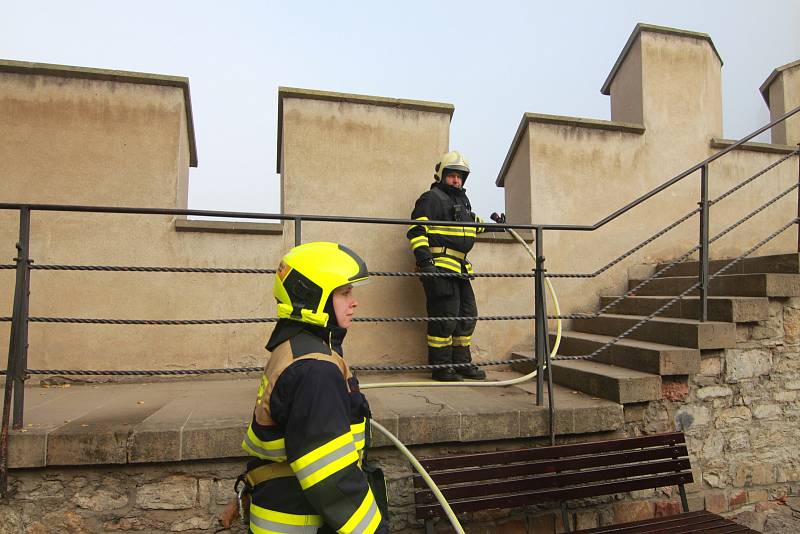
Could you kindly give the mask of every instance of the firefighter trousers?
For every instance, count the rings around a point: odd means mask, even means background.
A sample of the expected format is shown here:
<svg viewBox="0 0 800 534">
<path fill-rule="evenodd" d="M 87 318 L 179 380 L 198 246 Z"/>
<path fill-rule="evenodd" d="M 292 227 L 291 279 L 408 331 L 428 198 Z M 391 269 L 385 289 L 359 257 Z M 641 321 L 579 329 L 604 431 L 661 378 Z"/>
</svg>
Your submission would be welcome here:
<svg viewBox="0 0 800 534">
<path fill-rule="evenodd" d="M 470 345 L 476 322 L 475 320 L 454 320 L 448 321 L 429 321 L 427 326 L 428 364 L 471 363 Z M 444 277 L 423 278 L 423 286 L 425 291 L 427 313 L 429 317 L 477 317 L 477 307 L 473 290 L 468 279 Z"/>
</svg>

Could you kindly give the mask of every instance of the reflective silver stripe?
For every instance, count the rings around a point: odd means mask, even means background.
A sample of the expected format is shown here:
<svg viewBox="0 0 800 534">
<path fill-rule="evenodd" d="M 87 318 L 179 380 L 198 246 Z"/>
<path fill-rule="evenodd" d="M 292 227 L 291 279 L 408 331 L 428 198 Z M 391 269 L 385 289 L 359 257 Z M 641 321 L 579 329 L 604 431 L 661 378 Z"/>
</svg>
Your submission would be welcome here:
<svg viewBox="0 0 800 534">
<path fill-rule="evenodd" d="M 264 456 L 273 458 L 277 458 L 286 459 L 286 453 L 285 448 L 281 449 L 273 449 L 275 450 L 266 449 L 257 445 L 251 440 L 250 436 L 246 433 L 244 437 L 244 442 L 255 452 Z"/>
<path fill-rule="evenodd" d="M 291 534 L 315 534 L 318 530 L 318 526 L 308 525 L 294 525 L 267 520 L 251 514 L 250 517 L 250 522 L 260 528 L 270 531 Z"/>
<path fill-rule="evenodd" d="M 356 443 L 365 439 L 365 432 L 361 432 L 359 433 L 353 434 L 353 439 Z"/>
<path fill-rule="evenodd" d="M 376 501 L 373 499 L 372 503 L 369 509 L 364 517 L 352 531 L 353 534 L 363 534 L 367 532 L 367 528 L 374 517 L 378 512 Z"/>
<path fill-rule="evenodd" d="M 313 462 L 307 466 L 295 472 L 297 479 L 301 481 L 324 467 L 349 454 L 356 452 L 355 446 L 352 441 L 348 441 L 344 445 L 319 459 Z"/>
</svg>

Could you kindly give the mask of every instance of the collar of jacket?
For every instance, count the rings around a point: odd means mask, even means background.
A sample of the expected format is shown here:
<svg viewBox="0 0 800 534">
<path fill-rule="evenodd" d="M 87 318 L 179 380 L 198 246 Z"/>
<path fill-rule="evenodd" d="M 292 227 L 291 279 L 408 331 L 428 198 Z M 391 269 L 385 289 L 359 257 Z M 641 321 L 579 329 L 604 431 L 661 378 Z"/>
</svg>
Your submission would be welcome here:
<svg viewBox="0 0 800 534">
<path fill-rule="evenodd" d="M 322 327 L 283 318 L 279 319 L 266 345 L 266 349 L 271 352 L 278 346 L 286 341 L 302 332 L 307 332 L 319 338 L 334 351 L 343 357 L 342 343 L 347 333 L 347 329 L 332 325 L 326 327 Z"/>
<path fill-rule="evenodd" d="M 451 198 L 466 197 L 466 189 L 462 187 L 463 188 L 459 188 L 443 183 L 445 182 L 435 182 L 431 185 L 430 189 L 438 188 L 450 196 Z"/>
</svg>

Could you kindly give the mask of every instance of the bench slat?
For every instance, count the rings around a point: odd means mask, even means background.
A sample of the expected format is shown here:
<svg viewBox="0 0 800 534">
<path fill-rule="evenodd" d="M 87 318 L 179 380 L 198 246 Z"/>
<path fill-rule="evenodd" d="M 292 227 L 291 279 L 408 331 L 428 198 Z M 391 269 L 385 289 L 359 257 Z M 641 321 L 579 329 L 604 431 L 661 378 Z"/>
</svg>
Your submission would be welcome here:
<svg viewBox="0 0 800 534">
<path fill-rule="evenodd" d="M 452 487 L 440 486 L 441 490 L 447 499 L 450 500 L 551 488 L 561 488 L 591 482 L 612 481 L 616 479 L 626 479 L 631 477 L 669 473 L 683 472 L 691 476 L 690 463 L 688 459 L 680 459 L 616 467 L 603 468 L 566 473 L 556 473 L 523 478 L 464 485 Z M 429 489 L 415 491 L 415 499 L 417 503 L 430 503 L 435 502 L 435 497 Z"/>
<path fill-rule="evenodd" d="M 614 452 L 608 454 L 532 462 L 498 466 L 485 465 L 481 468 L 429 473 L 437 485 L 444 485 L 513 477 L 528 475 L 551 473 L 596 467 L 620 465 L 654 461 L 668 458 L 679 459 L 686 458 L 688 454 L 685 446 L 644 449 L 634 451 Z M 421 475 L 414 475 L 414 482 L 416 487 L 425 487 Z"/>
<path fill-rule="evenodd" d="M 425 458 L 419 460 L 427 471 L 473 467 L 478 467 L 486 465 L 517 462 L 602 453 L 658 446 L 671 446 L 686 443 L 682 431 L 663 434 L 656 434 L 634 438 L 629 438 L 563 445 L 539 447 L 535 448 L 451 456 L 440 458 Z"/>
<path fill-rule="evenodd" d="M 514 508 L 537 503 L 589 497 L 688 483 L 692 481 L 691 472 L 666 475 L 650 476 L 632 480 L 589 484 L 578 487 L 532 491 L 513 495 L 498 497 L 486 497 L 454 501 L 450 502 L 451 508 L 456 512 L 465 512 L 497 508 Z M 416 505 L 416 518 L 421 519 L 427 519 L 445 514 L 437 502 L 436 504 Z"/>
<path fill-rule="evenodd" d="M 637 534 L 641 533 L 656 534 L 677 534 L 721 532 L 741 533 L 755 532 L 746 527 L 742 526 L 722 517 L 707 511 L 698 511 L 635 522 L 577 531 L 573 534 Z"/>
</svg>

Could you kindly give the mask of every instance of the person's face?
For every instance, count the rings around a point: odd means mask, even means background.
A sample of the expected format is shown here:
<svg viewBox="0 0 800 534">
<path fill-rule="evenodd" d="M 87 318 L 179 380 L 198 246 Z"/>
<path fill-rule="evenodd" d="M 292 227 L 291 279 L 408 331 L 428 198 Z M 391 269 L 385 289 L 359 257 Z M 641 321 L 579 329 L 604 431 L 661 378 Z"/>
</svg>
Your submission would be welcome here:
<svg viewBox="0 0 800 534">
<path fill-rule="evenodd" d="M 346 329 L 351 325 L 353 316 L 358 303 L 353 294 L 353 285 L 347 285 L 334 289 L 332 301 L 335 314 L 339 326 Z"/>
<path fill-rule="evenodd" d="M 460 172 L 453 170 L 446 170 L 444 176 L 445 185 L 446 184 L 457 188 L 461 188 L 463 184 L 462 176 Z"/>
</svg>

